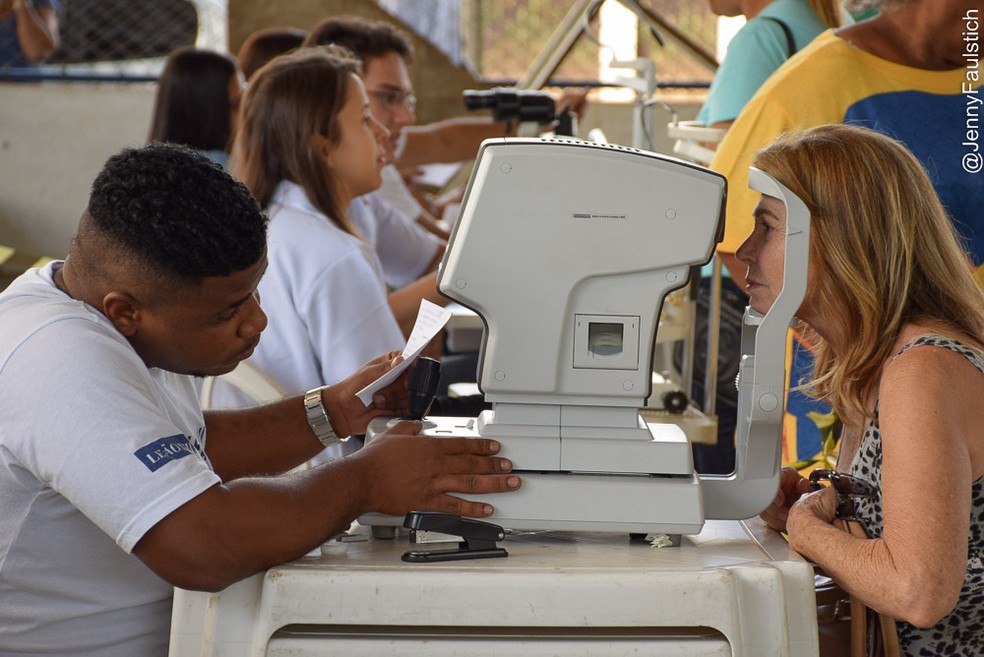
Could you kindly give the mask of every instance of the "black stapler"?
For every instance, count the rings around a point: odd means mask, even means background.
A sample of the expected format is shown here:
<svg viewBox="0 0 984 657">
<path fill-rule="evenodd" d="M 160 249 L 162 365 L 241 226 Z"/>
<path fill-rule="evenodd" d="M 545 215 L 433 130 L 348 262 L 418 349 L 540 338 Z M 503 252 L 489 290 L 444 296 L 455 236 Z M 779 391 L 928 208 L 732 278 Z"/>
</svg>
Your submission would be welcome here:
<svg viewBox="0 0 984 657">
<path fill-rule="evenodd" d="M 422 563 L 455 560 L 506 557 L 509 553 L 504 549 L 496 546 L 496 542 L 504 539 L 505 533 L 502 527 L 491 523 L 439 512 L 411 511 L 405 517 L 404 526 L 414 531 L 432 531 L 462 537 L 457 550 L 409 551 L 402 555 L 402 559 L 407 562 Z"/>
</svg>

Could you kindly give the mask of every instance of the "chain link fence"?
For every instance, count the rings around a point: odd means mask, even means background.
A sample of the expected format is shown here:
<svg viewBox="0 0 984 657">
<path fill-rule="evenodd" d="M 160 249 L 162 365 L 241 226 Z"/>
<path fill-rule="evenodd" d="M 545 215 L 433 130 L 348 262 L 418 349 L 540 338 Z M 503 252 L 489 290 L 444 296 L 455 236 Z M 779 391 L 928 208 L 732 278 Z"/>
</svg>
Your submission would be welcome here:
<svg viewBox="0 0 984 657">
<path fill-rule="evenodd" d="M 520 78 L 570 11 L 573 0 L 437 0 L 429 3 L 416 0 L 379 0 L 380 5 L 423 36 L 453 30 L 458 40 L 448 46 L 448 39 L 434 41 L 455 63 L 469 65 L 485 81 L 507 84 Z M 713 76 L 712 70 L 678 41 L 659 30 L 662 45 L 643 21 L 639 21 L 637 29 L 638 56 L 653 58 L 657 68 L 657 79 L 661 86 L 706 86 Z M 709 53 L 714 53 L 717 23 L 706 2 L 687 0 L 643 0 L 640 4 Z M 597 82 L 599 78 L 599 50 L 618 45 L 599 41 L 599 11 L 584 26 L 584 31 L 553 76 L 553 81 L 580 84 Z"/>
<path fill-rule="evenodd" d="M 178 46 L 192 45 L 219 50 L 227 49 L 227 0 L 60 0 L 59 17 L 61 45 L 43 66 L 33 69 L 34 74 L 73 76 L 94 74 L 112 77 L 157 77 L 164 57 Z M 509 84 L 522 76 L 574 4 L 569 0 L 376 0 L 380 6 L 441 47 L 453 61 L 473 68 L 481 78 L 496 83 Z M 660 86 L 707 86 L 713 72 L 680 43 L 661 34 L 662 46 L 644 22 L 639 20 L 637 30 L 638 56 L 651 58 L 655 63 Z M 639 0 L 641 4 L 707 52 L 714 51 L 716 21 L 705 3 L 691 0 Z M 553 76 L 555 82 L 580 84 L 599 81 L 599 56 L 601 49 L 618 45 L 599 42 L 599 13 L 585 24 L 585 30 Z"/>
<path fill-rule="evenodd" d="M 192 45 L 219 50 L 227 49 L 227 0 L 60 0 L 59 19 L 61 46 L 38 71 L 54 74 L 97 72 L 112 76 L 140 75 L 154 77 L 159 72 L 163 57 L 178 46 Z M 454 63 L 470 66 L 482 79 L 507 84 L 520 78 L 569 12 L 574 0 L 375 0 L 381 7 L 442 48 Z M 658 83 L 664 87 L 705 87 L 714 74 L 692 51 L 660 30 L 662 45 L 642 20 L 637 23 L 638 55 L 655 61 Z M 717 22 L 707 2 L 691 0 L 639 0 L 639 5 L 655 14 L 667 25 L 710 54 L 715 50 Z M 590 83 L 599 79 L 599 50 L 617 44 L 598 43 L 599 19 L 597 13 L 554 75 L 555 82 Z M 856 14 L 875 5 L 878 0 L 844 0 L 847 8 Z"/>
<path fill-rule="evenodd" d="M 167 54 L 178 47 L 190 45 L 219 50 L 227 49 L 227 17 L 226 0 L 60 0 L 58 14 L 60 45 L 44 64 L 22 72 L 46 77 L 99 76 L 114 78 L 156 78 Z"/>
</svg>

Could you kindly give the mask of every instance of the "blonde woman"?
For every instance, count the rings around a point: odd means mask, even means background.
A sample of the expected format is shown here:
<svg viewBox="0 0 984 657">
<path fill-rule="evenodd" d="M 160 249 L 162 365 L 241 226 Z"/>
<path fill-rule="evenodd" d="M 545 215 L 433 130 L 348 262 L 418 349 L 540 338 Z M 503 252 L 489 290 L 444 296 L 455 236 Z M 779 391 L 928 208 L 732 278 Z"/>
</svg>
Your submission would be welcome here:
<svg viewBox="0 0 984 657">
<path fill-rule="evenodd" d="M 859 539 L 831 525 L 838 499 L 831 488 L 811 493 L 809 483 L 792 470 L 784 470 L 779 495 L 762 517 L 772 528 L 787 531 L 791 547 L 818 564 L 840 584 L 876 610 L 896 618 L 902 654 L 984 655 L 984 403 L 984 295 L 974 282 L 966 256 L 922 166 L 900 143 L 865 128 L 831 124 L 785 136 L 756 155 L 753 165 L 778 179 L 806 203 L 812 214 L 808 290 L 798 314 L 817 355 L 811 393 L 830 403 L 846 423 L 838 468 L 872 484 L 877 497 L 856 502 L 856 513 L 869 538 Z M 752 308 L 765 312 L 782 287 L 784 207 L 779 200 L 763 195 L 755 208 L 755 230 L 735 253 L 747 270 L 747 288 Z"/>
</svg>

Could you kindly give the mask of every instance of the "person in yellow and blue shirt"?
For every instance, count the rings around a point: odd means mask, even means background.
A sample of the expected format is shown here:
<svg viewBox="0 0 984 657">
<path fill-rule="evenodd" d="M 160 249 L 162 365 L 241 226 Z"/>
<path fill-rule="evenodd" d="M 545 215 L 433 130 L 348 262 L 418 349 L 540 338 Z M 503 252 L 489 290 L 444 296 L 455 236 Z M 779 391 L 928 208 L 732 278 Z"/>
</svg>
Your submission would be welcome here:
<svg viewBox="0 0 984 657">
<path fill-rule="evenodd" d="M 754 154 L 784 132 L 830 123 L 850 123 L 872 128 L 904 143 L 927 169 L 935 188 L 964 242 L 970 265 L 979 266 L 984 262 L 984 176 L 980 171 L 980 141 L 972 139 L 969 127 L 981 103 L 978 62 L 980 43 L 977 38 L 984 9 L 984 0 L 882 0 L 878 16 L 840 29 L 825 32 L 776 71 L 747 104 L 718 147 L 711 168 L 727 176 L 729 183 L 725 236 L 718 253 L 740 287 L 744 287 L 745 270 L 734 258 L 734 251 L 751 230 L 756 193 L 748 189 L 748 167 Z M 804 442 L 787 434 L 784 455 L 789 461 L 813 458 L 818 450 L 820 440 Z M 787 404 L 787 412 L 797 416 L 798 428 L 813 420 L 799 421 L 803 405 L 794 391 Z M 789 384 L 794 385 L 803 377 L 794 360 Z"/>
</svg>

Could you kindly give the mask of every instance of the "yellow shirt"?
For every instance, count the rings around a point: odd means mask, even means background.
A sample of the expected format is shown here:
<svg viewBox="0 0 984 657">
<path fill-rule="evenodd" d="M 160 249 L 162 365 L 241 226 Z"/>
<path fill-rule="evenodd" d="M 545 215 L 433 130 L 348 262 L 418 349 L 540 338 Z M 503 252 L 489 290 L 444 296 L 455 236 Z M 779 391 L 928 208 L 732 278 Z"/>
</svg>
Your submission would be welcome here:
<svg viewBox="0 0 984 657">
<path fill-rule="evenodd" d="M 962 170 L 960 148 L 964 140 L 968 101 L 963 85 L 970 84 L 975 90 L 980 83 L 967 81 L 968 70 L 930 71 L 898 65 L 863 51 L 827 30 L 775 72 L 748 103 L 721 143 L 709 167 L 727 176 L 729 182 L 725 237 L 718 250 L 733 254 L 753 228 L 752 212 L 760 194 L 748 189 L 748 169 L 755 153 L 784 132 L 833 123 L 852 123 L 875 129 L 904 142 L 928 169 L 941 200 L 955 219 L 957 227 L 967 240 L 976 264 L 984 260 L 984 177 Z"/>
</svg>

